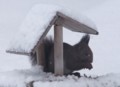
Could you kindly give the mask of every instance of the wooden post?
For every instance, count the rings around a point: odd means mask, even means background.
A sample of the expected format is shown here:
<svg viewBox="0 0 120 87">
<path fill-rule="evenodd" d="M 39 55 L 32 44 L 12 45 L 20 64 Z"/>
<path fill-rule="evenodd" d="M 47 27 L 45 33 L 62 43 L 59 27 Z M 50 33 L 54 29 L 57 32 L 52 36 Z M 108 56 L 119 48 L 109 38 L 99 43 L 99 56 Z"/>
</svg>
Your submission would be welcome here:
<svg viewBox="0 0 120 87">
<path fill-rule="evenodd" d="M 63 31 L 62 27 L 64 26 L 60 25 L 55 25 L 54 28 L 54 71 L 55 75 L 63 75 L 64 71 L 64 69 L 63 64 L 64 66 L 63 59 Z"/>
<path fill-rule="evenodd" d="M 45 56 L 44 51 L 44 44 L 42 42 L 37 49 L 36 51 L 37 59 L 37 64 L 40 65 L 44 66 L 44 65 L 45 59 L 44 61 L 45 57 L 44 59 Z"/>
</svg>

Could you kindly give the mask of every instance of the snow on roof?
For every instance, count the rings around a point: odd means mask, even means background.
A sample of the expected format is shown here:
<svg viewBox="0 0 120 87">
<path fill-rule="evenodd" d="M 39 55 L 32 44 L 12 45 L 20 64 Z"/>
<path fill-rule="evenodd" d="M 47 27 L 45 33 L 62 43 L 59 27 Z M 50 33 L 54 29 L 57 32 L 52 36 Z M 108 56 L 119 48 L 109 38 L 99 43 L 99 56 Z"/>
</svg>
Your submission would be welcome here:
<svg viewBox="0 0 120 87">
<path fill-rule="evenodd" d="M 69 11 L 71 10 L 67 10 L 64 8 L 59 7 L 59 6 L 52 5 L 36 4 L 38 5 L 34 6 L 28 14 L 26 18 L 23 22 L 21 26 L 20 27 L 19 31 L 15 34 L 15 37 L 11 40 L 10 45 L 8 49 L 8 50 L 18 52 L 26 53 L 30 53 L 39 40 L 39 39 L 45 31 L 46 29 L 50 24 L 49 24 L 54 17 L 55 17 L 57 12 L 59 12 L 63 13 L 76 20 L 83 24 L 88 26 L 93 29 L 96 29 L 95 25 L 88 19 L 85 17 L 81 15 L 77 15 L 73 14 L 74 13 Z"/>
</svg>

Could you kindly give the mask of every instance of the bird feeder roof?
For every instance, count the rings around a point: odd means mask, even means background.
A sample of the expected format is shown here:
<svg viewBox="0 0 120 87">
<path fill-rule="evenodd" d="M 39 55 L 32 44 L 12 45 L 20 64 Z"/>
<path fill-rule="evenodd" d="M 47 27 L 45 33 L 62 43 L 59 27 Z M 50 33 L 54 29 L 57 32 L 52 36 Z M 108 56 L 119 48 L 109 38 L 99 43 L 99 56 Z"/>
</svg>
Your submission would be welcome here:
<svg viewBox="0 0 120 87">
<path fill-rule="evenodd" d="M 33 51 L 46 35 L 52 26 L 53 25 L 61 25 L 66 28 L 75 32 L 80 32 L 84 33 L 93 34 L 97 35 L 98 33 L 94 24 L 87 18 L 82 15 L 78 14 L 79 15 L 75 14 L 69 10 L 67 10 L 64 8 L 58 7 L 60 6 L 48 5 L 39 4 L 35 6 L 30 10 L 30 11 L 25 19 L 21 25 L 19 30 L 16 34 L 14 38 L 11 40 L 10 45 L 7 50 L 7 52 L 12 53 L 27 55 L 28 55 Z"/>
</svg>

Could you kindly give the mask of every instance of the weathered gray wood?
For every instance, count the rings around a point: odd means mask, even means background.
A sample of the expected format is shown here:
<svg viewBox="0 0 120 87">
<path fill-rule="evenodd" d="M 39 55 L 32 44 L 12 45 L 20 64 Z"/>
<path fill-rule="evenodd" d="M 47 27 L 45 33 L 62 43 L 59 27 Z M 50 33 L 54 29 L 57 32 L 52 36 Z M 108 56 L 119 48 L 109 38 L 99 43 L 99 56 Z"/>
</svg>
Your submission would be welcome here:
<svg viewBox="0 0 120 87">
<path fill-rule="evenodd" d="M 63 75 L 64 71 L 63 62 L 63 31 L 62 27 L 64 26 L 60 25 L 55 25 L 54 28 L 54 66 L 55 70 L 54 68 L 55 72 L 54 70 L 55 74 L 56 75 Z"/>
<path fill-rule="evenodd" d="M 59 12 L 57 12 L 57 15 L 63 18 L 64 20 L 63 26 L 70 30 L 77 32 L 79 32 L 91 34 L 98 34 L 98 32 L 94 29 L 91 28 L 86 25 L 79 22 L 63 14 Z"/>
<path fill-rule="evenodd" d="M 37 65 L 41 65 L 44 66 L 44 61 L 45 63 L 44 58 L 45 60 L 44 48 L 44 44 L 41 43 L 37 49 L 36 51 L 37 59 Z"/>
<path fill-rule="evenodd" d="M 22 55 L 30 56 L 30 53 L 24 52 L 19 52 L 8 50 L 5 52 L 14 54 L 19 55 L 17 54 Z"/>
</svg>

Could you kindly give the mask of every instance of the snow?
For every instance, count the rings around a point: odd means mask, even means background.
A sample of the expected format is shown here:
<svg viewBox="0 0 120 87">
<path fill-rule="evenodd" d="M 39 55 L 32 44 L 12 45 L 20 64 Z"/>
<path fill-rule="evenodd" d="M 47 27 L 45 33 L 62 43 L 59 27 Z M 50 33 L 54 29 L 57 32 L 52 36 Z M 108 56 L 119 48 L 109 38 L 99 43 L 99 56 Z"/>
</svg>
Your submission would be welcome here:
<svg viewBox="0 0 120 87">
<path fill-rule="evenodd" d="M 83 77 L 79 78 L 75 76 L 54 76 L 53 74 L 49 73 L 45 73 L 42 71 L 42 67 L 38 66 L 35 66 L 30 69 L 26 70 L 17 70 L 5 72 L 0 73 L 0 86 L 5 87 L 26 87 L 26 84 L 29 83 L 29 82 L 34 80 L 36 82 L 32 83 L 34 84 L 34 87 L 40 87 L 38 86 L 47 87 L 49 86 L 50 87 L 119 87 L 120 85 L 119 80 L 120 82 L 120 74 L 109 74 L 104 76 L 88 77 Z"/>
<path fill-rule="evenodd" d="M 79 22 L 84 24 L 94 29 L 96 29 L 95 25 L 88 19 L 85 17 L 81 15 L 78 15 L 74 14 L 68 10 L 67 10 L 64 8 L 59 7 L 59 6 L 44 4 L 38 4 L 34 6 L 28 14 L 26 18 L 23 22 L 21 26 L 20 25 L 20 30 L 14 35 L 18 37 L 11 38 L 13 39 L 10 41 L 10 45 L 8 49 L 8 50 L 18 52 L 26 53 L 30 53 L 31 51 L 37 43 L 39 40 L 39 39 L 45 31 L 49 25 L 49 24 L 56 15 L 56 14 L 58 11 L 64 13 L 66 15 L 67 15 L 72 18 L 79 21 Z"/>
<path fill-rule="evenodd" d="M 34 87 L 40 87 L 38 86 L 47 87 L 49 86 L 50 87 L 119 87 L 120 85 L 120 74 L 110 74 L 103 76 L 90 77 L 83 77 L 79 78 L 75 76 L 57 76 L 57 77 L 50 73 L 44 73 L 41 68 L 43 68 L 39 66 L 35 66 L 30 69 L 26 70 L 17 70 L 5 72 L 0 73 L 0 86 L 5 87 L 26 87 L 26 84 L 33 80 L 37 82 L 32 83 L 34 84 Z"/>
<path fill-rule="evenodd" d="M 120 45 L 119 47 L 120 41 L 120 21 L 119 23 L 120 17 L 120 8 L 119 4 L 120 6 L 120 1 L 118 0 L 109 0 L 100 6 L 85 12 L 85 14 L 95 22 L 97 27 L 99 31 L 99 35 L 95 37 L 93 41 L 91 40 L 90 46 L 92 49 L 94 53 L 94 60 L 93 65 L 94 67 L 92 71 L 89 71 L 92 73 L 101 75 L 101 73 L 104 74 L 116 72 L 120 72 L 119 68 L 120 64 L 120 54 L 119 56 L 120 49 Z"/>
<path fill-rule="evenodd" d="M 65 78 L 61 81 L 46 82 L 38 82 L 34 83 L 34 86 L 36 87 L 40 87 L 38 86 L 42 85 L 42 87 L 46 87 L 50 86 L 55 87 L 119 87 L 120 85 L 119 81 L 120 81 L 119 77 L 120 77 L 119 75 L 112 74 L 108 74 L 110 75 L 98 77 L 93 79 L 91 78 L 82 77 L 80 78 L 81 79 L 70 76 L 69 78 L 69 76 Z"/>
<path fill-rule="evenodd" d="M 119 22 L 120 18 L 120 1 L 118 0 L 92 0 L 88 1 L 84 0 L 63 0 L 43 0 L 45 1 L 39 0 L 8 0 L 0 0 L 0 13 L 1 11 L 0 18 L 0 70 L 0 87 L 25 87 L 26 83 L 32 80 L 37 80 L 34 84 L 35 87 L 51 87 L 82 87 L 120 87 L 120 68 L 119 70 L 120 62 L 120 54 L 119 56 L 120 48 L 120 38 L 119 40 L 120 34 L 120 26 Z M 29 57 L 18 55 L 9 54 L 5 53 L 5 50 L 11 37 L 15 35 L 15 34 L 18 30 L 18 27 L 21 23 L 25 17 L 25 16 L 33 5 L 34 4 L 39 2 L 55 3 L 58 3 L 67 7 L 69 7 L 75 11 L 81 12 L 81 11 L 91 19 L 92 19 L 95 24 L 96 24 L 98 29 L 100 33 L 100 35 L 96 36 L 91 36 L 90 45 L 92 49 L 94 54 L 93 69 L 89 71 L 88 70 L 84 70 L 78 71 L 82 74 L 86 73 L 87 77 L 92 76 L 92 78 L 88 78 L 84 77 L 78 78 L 74 76 L 62 77 L 56 77 L 52 74 L 48 73 L 48 74 L 42 72 L 40 69 L 38 70 L 39 67 L 33 67 L 32 69 L 28 58 Z M 78 42 L 80 39 L 82 35 L 77 33 L 74 33 L 65 29 L 64 30 L 64 41 L 70 44 L 74 44 Z"/>
<path fill-rule="evenodd" d="M 0 72 L 1 72 L 5 71 L 3 72 L 7 71 L 11 71 L 15 69 L 27 69 L 31 67 L 30 61 L 29 60 L 27 56 L 21 56 L 12 54 L 8 54 L 6 53 L 2 50 L 3 51 L 2 53 L 0 49 L 0 61 L 1 59 L 0 64 Z"/>
</svg>

